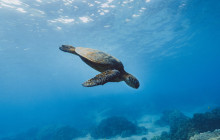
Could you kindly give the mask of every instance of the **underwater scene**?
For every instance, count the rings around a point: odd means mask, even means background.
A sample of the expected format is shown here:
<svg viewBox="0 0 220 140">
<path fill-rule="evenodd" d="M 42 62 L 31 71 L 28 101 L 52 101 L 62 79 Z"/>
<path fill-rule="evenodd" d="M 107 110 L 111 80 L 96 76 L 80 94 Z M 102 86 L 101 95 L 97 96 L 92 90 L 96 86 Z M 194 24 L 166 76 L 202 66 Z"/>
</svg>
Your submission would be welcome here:
<svg viewBox="0 0 220 140">
<path fill-rule="evenodd" d="M 220 0 L 214 0 L 0 0 L 0 140 L 141 140 L 220 140 Z"/>
</svg>

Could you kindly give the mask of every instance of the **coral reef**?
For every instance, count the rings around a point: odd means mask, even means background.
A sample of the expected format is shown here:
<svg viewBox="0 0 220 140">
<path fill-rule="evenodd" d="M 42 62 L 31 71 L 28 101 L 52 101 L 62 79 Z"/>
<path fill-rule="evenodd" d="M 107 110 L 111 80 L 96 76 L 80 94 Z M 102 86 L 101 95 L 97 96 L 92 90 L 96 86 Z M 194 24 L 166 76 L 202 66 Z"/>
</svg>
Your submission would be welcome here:
<svg viewBox="0 0 220 140">
<path fill-rule="evenodd" d="M 185 116 L 183 113 L 178 110 L 174 110 L 172 111 L 167 111 L 163 112 L 163 114 L 160 119 L 161 120 L 159 120 L 155 122 L 156 124 L 161 126 L 170 125 L 174 125 L 176 123 L 185 121 L 189 120 L 189 117 Z"/>
<path fill-rule="evenodd" d="M 197 130 L 198 133 L 209 131 L 214 131 L 212 130 L 219 129 L 220 127 L 220 108 L 218 108 L 211 111 L 212 112 L 207 112 L 203 114 L 197 113 L 199 114 L 194 114 L 194 115 L 191 121 L 192 124 L 194 129 Z"/>
<path fill-rule="evenodd" d="M 145 140 L 149 139 L 154 140 L 220 140 L 220 108 L 218 108 L 205 113 L 198 113 L 194 114 L 192 118 L 186 116 L 178 110 L 164 112 L 160 119 L 154 123 L 157 125 L 164 126 L 170 126 L 170 132 L 162 132 L 160 136 L 153 137 L 152 133 L 150 131 L 151 136 L 149 137 L 145 134 L 149 133 L 145 127 L 140 127 L 125 118 L 121 117 L 110 117 L 102 120 L 96 127 L 90 128 L 85 132 L 80 131 L 70 126 L 49 126 L 41 128 L 33 128 L 27 131 L 28 132 L 21 133 L 15 136 L 1 139 L 0 140 L 72 140 L 78 138 L 85 139 L 82 137 L 88 136 L 92 139 L 114 139 L 118 137 L 126 138 L 131 136 L 135 137 L 139 137 L 139 139 Z M 161 131 L 157 133 L 158 135 Z M 140 136 L 133 136 L 138 135 Z"/>
<path fill-rule="evenodd" d="M 178 140 L 185 140 L 187 136 L 188 138 L 188 133 L 185 133 L 185 131 L 189 132 L 188 131 L 187 129 L 191 127 L 187 126 L 189 125 L 188 121 L 189 123 L 190 118 L 186 116 L 181 112 L 177 110 L 172 110 L 174 111 L 165 111 L 160 119 L 161 120 L 159 120 L 155 122 L 156 124 L 161 126 L 168 125 L 170 126 L 170 133 L 168 134 L 165 132 L 161 134 L 160 138 L 156 138 L 158 139 L 165 140 L 171 139 L 172 140 L 180 139 Z"/>
<path fill-rule="evenodd" d="M 220 129 L 216 129 L 216 130 L 212 132 L 208 131 L 209 132 L 202 133 L 195 135 L 189 139 L 192 140 L 220 140 Z"/>
<path fill-rule="evenodd" d="M 166 132 L 162 132 L 161 136 L 156 136 L 151 139 L 152 140 L 171 140 L 170 137 L 170 135 Z"/>
<path fill-rule="evenodd" d="M 91 132 L 91 136 L 94 138 L 112 138 L 118 136 L 124 137 L 128 137 L 134 135 L 138 135 L 145 134 L 147 133 L 147 129 L 144 127 L 139 127 L 126 119 L 127 118 L 119 117 L 111 117 L 106 119 L 105 119 L 101 121 L 99 125 Z"/>
<path fill-rule="evenodd" d="M 133 135 L 138 135 L 147 134 L 147 129 L 144 127 L 140 127 L 133 123 L 122 117 L 109 117 L 109 118 L 102 120 L 97 126 L 92 129 L 92 128 L 85 132 L 80 131 L 70 126 L 48 126 L 41 128 L 35 128 L 31 129 L 26 132 L 18 134 L 14 136 L 0 139 L 1 140 L 72 140 L 77 138 L 84 137 L 88 134 L 90 133 L 92 138 L 96 139 L 103 138 L 112 138 L 118 136 L 125 137 L 129 137 Z"/>
<path fill-rule="evenodd" d="M 161 125 L 163 125 L 168 124 L 170 127 L 170 131 L 165 138 L 164 134 L 162 134 L 158 137 L 155 137 L 154 140 L 189 140 L 190 137 L 196 134 L 201 133 L 208 131 L 213 131 L 216 129 L 220 129 L 220 109 L 218 108 L 216 109 L 215 109 L 210 112 L 202 113 L 198 113 L 194 114 L 193 118 L 189 118 L 180 112 L 175 110 L 176 111 L 169 111 L 164 113 L 160 120 L 157 121 L 156 124 Z"/>
</svg>

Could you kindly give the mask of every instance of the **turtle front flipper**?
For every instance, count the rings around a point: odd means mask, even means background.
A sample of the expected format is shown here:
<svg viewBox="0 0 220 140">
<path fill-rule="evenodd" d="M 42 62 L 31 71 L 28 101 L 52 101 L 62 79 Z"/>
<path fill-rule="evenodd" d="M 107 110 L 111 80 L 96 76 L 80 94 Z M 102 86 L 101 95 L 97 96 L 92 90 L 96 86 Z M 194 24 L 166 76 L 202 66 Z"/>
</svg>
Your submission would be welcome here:
<svg viewBox="0 0 220 140">
<path fill-rule="evenodd" d="M 112 81 L 112 80 L 120 75 L 120 72 L 117 70 L 109 70 L 105 71 L 97 75 L 93 78 L 87 81 L 82 84 L 84 87 L 91 87 L 99 85 L 103 85 L 108 82 Z"/>
</svg>

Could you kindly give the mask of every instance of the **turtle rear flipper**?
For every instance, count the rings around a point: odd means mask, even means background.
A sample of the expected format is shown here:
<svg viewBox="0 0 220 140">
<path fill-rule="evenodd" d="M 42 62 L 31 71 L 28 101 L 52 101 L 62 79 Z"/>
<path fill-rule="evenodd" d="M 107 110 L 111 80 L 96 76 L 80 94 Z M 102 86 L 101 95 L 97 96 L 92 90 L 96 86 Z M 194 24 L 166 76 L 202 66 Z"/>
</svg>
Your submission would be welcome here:
<svg viewBox="0 0 220 140">
<path fill-rule="evenodd" d="M 103 85 L 108 82 L 112 81 L 112 80 L 120 75 L 120 72 L 117 70 L 109 70 L 105 71 L 97 75 L 93 78 L 87 81 L 82 84 L 84 87 L 91 87 L 99 85 Z"/>
<path fill-rule="evenodd" d="M 68 52 L 73 54 L 77 54 L 75 51 L 75 47 L 74 47 L 70 45 L 61 45 L 63 46 L 59 47 L 59 49 L 65 52 Z"/>
</svg>

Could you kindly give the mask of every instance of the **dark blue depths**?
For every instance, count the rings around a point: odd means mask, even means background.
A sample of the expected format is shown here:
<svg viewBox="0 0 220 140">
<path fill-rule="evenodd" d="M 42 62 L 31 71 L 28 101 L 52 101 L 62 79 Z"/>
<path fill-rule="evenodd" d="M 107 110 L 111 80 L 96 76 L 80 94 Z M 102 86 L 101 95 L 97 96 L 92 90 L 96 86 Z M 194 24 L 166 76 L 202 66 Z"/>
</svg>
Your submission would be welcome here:
<svg viewBox="0 0 220 140">
<path fill-rule="evenodd" d="M 22 0 L 10 1 L 0 0 L 0 25 L 0 136 L 13 138 L 19 135 L 21 140 L 29 134 L 43 140 L 43 136 L 53 139 L 64 136 L 68 139 L 73 138 L 88 137 L 88 132 L 93 132 L 103 120 L 113 117 L 121 117 L 135 132 L 128 136 L 141 135 L 148 137 L 147 132 L 152 130 L 145 126 L 147 131 L 136 133 L 140 126 L 139 121 L 146 115 L 160 115 L 164 111 L 177 109 L 184 113 L 188 119 L 195 119 L 194 113 L 210 112 L 220 105 L 220 73 L 220 39 L 220 2 L 216 0 L 182 0 L 178 1 L 170 0 L 166 1 L 160 0 L 136 0 L 118 1 L 114 0 L 86 1 L 79 1 L 51 0 L 46 2 L 39 0 L 29 2 Z M 140 88 L 136 90 L 128 87 L 124 82 L 116 83 L 108 83 L 103 86 L 89 88 L 81 87 L 82 83 L 99 73 L 89 67 L 74 55 L 63 53 L 58 48 L 63 44 L 92 48 L 104 51 L 116 57 L 122 61 L 126 70 L 134 75 L 140 82 Z M 126 129 L 117 133 L 116 137 L 126 134 L 131 130 Z M 168 131 L 164 136 L 170 137 Z"/>
</svg>

